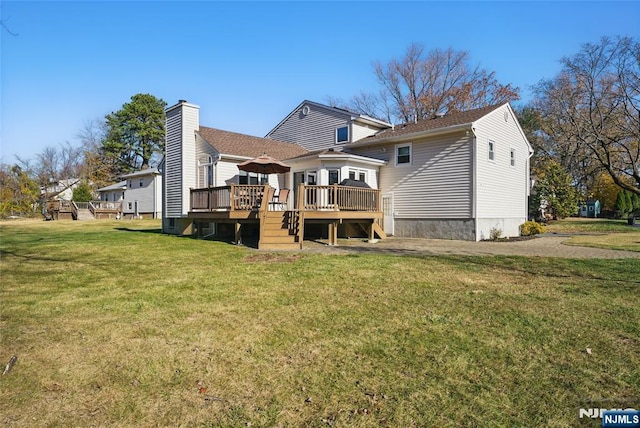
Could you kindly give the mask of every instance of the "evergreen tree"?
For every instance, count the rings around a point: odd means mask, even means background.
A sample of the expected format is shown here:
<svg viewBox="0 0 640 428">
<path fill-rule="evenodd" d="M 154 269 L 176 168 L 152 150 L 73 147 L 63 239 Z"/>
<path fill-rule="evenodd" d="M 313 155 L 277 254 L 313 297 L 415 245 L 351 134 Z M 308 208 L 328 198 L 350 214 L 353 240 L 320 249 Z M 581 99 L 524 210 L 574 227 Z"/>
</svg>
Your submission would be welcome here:
<svg viewBox="0 0 640 428">
<path fill-rule="evenodd" d="M 149 94 L 137 94 L 132 97 L 130 103 L 125 103 L 119 111 L 106 115 L 106 138 L 103 144 L 104 151 L 116 160 L 118 167 L 118 175 L 136 170 L 149 168 L 152 156 L 163 151 L 164 147 L 165 127 L 165 110 L 166 102 Z"/>
<path fill-rule="evenodd" d="M 74 188 L 72 197 L 73 201 L 78 202 L 88 202 L 93 199 L 92 190 L 88 183 L 84 181 Z"/>
<path fill-rule="evenodd" d="M 626 192 L 624 190 L 620 190 L 617 195 L 615 204 L 614 208 L 618 217 L 621 218 L 623 217 L 629 212 L 630 208 L 627 202 Z"/>
</svg>

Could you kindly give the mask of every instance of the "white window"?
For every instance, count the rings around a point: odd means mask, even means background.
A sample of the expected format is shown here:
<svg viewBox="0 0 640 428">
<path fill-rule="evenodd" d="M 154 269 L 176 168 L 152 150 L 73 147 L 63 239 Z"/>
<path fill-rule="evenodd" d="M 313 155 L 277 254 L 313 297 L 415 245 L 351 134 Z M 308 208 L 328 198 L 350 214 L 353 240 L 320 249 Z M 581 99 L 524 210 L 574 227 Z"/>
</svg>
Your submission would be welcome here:
<svg viewBox="0 0 640 428">
<path fill-rule="evenodd" d="M 412 150 L 412 146 L 410 142 L 409 144 L 399 145 L 395 146 L 396 164 L 397 165 L 407 164 L 411 164 Z"/>
<path fill-rule="evenodd" d="M 210 187 L 214 185 L 213 162 L 213 158 L 207 155 L 201 158 L 198 163 L 198 187 L 202 188 L 205 187 Z"/>
<path fill-rule="evenodd" d="M 132 181 L 130 178 L 128 181 L 128 187 L 131 188 L 132 186 Z"/>
<path fill-rule="evenodd" d="M 328 170 L 328 177 L 329 181 L 328 183 L 329 185 L 338 184 L 340 181 L 340 176 L 339 172 L 341 172 L 337 169 L 332 169 Z"/>
<path fill-rule="evenodd" d="M 143 187 L 144 182 L 143 178 L 140 178 L 139 181 L 139 187 Z"/>
<path fill-rule="evenodd" d="M 349 141 L 349 130 L 348 126 L 344 126 L 336 129 L 336 143 L 344 143 Z"/>
<path fill-rule="evenodd" d="M 364 182 L 366 182 L 366 179 L 367 175 L 365 170 L 354 169 L 350 169 L 349 172 L 349 179 L 356 180 Z"/>
<path fill-rule="evenodd" d="M 258 185 L 258 184 L 262 185 L 268 183 L 268 175 L 264 174 L 256 173 L 248 173 L 244 171 L 239 171 L 239 183 L 237 184 L 244 185 Z"/>
<path fill-rule="evenodd" d="M 516 152 L 514 148 L 511 148 L 510 153 L 510 165 L 513 167 L 515 167 L 516 163 Z"/>
<path fill-rule="evenodd" d="M 488 159 L 492 161 L 495 160 L 495 145 L 494 141 L 490 140 L 488 142 Z"/>
</svg>

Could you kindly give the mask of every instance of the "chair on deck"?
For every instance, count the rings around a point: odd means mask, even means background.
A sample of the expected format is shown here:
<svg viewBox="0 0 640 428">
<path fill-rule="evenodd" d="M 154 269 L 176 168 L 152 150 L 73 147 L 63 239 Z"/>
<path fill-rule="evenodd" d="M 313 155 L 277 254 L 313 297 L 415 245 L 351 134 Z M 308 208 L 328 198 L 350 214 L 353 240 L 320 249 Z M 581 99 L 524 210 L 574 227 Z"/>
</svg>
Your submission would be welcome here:
<svg viewBox="0 0 640 428">
<path fill-rule="evenodd" d="M 290 191 L 289 189 L 280 189 L 280 190 L 276 198 L 269 201 L 270 206 L 273 206 L 274 210 L 278 209 L 279 210 L 286 210 L 288 195 Z"/>
</svg>

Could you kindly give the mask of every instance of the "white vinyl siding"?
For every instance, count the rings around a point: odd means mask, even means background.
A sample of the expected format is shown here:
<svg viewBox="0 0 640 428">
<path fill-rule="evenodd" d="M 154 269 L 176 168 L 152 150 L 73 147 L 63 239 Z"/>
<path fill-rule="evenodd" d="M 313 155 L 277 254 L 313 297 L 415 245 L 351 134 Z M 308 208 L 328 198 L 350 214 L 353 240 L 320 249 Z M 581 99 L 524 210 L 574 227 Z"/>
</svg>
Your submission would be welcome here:
<svg viewBox="0 0 640 428">
<path fill-rule="evenodd" d="M 161 214 L 162 210 L 162 197 L 161 193 L 162 185 L 162 177 L 158 174 L 151 174 L 140 177 L 133 178 L 135 185 L 131 188 L 126 190 L 124 199 L 125 203 L 123 210 L 123 214 L 134 214 L 136 201 L 137 203 L 138 214 L 151 215 L 155 217 Z M 138 185 L 142 182 L 142 186 Z"/>
<path fill-rule="evenodd" d="M 380 169 L 379 184 L 384 193 L 393 193 L 395 218 L 420 219 L 467 219 L 472 217 L 472 147 L 469 137 L 458 135 L 449 137 L 444 137 L 434 141 L 412 141 L 412 165 L 395 167 L 395 144 L 384 147 L 357 148 L 358 154 L 387 160 L 389 164 Z"/>
<path fill-rule="evenodd" d="M 528 153 L 529 147 L 509 108 L 505 105 L 489 114 L 476 122 L 476 130 L 478 150 L 476 171 L 477 179 L 476 204 L 477 208 L 476 217 L 481 218 L 518 218 L 526 221 L 527 211 L 527 200 L 529 176 L 528 171 L 528 163 L 525 159 Z M 495 158 L 493 162 L 487 160 L 488 146 L 488 140 L 494 141 Z M 511 166 L 511 150 L 515 153 L 522 153 L 521 160 L 515 162 L 515 166 Z"/>
<path fill-rule="evenodd" d="M 375 134 L 381 129 L 368 126 L 362 125 L 357 122 L 353 122 L 351 126 L 351 141 L 354 142 Z"/>
</svg>

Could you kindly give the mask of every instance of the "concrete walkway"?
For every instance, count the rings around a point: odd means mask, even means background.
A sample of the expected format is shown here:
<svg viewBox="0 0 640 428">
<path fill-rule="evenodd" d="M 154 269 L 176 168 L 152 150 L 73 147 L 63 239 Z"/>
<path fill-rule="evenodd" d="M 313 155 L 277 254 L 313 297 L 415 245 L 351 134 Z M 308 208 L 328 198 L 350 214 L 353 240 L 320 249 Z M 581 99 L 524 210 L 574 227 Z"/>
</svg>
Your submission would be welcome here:
<svg viewBox="0 0 640 428">
<path fill-rule="evenodd" d="M 304 241 L 304 252 L 318 252 L 330 254 L 353 253 L 381 253 L 403 255 L 511 255 L 535 257 L 586 258 L 607 259 L 630 258 L 640 259 L 640 252 L 624 251 L 567 245 L 563 243 L 572 237 L 570 235 L 545 234 L 535 238 L 526 240 L 506 241 L 495 242 L 489 241 L 474 242 L 466 241 L 390 237 L 375 243 L 369 243 L 362 239 L 339 239 L 339 246 L 328 246 L 324 241 Z"/>
</svg>

